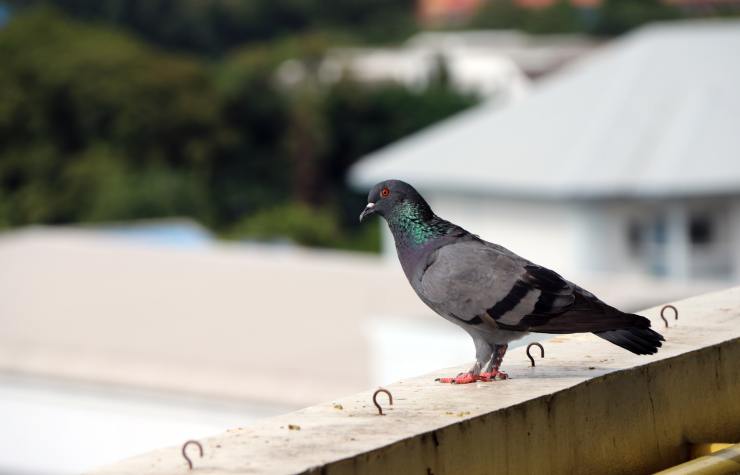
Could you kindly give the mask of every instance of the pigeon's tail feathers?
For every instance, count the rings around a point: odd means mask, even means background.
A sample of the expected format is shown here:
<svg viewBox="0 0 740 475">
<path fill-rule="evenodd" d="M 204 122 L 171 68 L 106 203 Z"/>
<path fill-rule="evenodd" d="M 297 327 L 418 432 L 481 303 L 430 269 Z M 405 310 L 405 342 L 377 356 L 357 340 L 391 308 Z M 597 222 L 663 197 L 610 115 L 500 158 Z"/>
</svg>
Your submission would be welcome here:
<svg viewBox="0 0 740 475">
<path fill-rule="evenodd" d="M 573 294 L 573 301 L 560 312 L 544 313 L 533 313 L 526 316 L 522 319 L 529 331 L 555 334 L 589 332 L 598 333 L 622 329 L 637 329 L 650 327 L 650 320 L 642 316 L 623 312 L 604 303 L 583 289 L 576 288 Z"/>
<path fill-rule="evenodd" d="M 656 353 L 664 340 L 663 336 L 648 327 L 630 327 L 618 329 L 596 332 L 594 334 L 633 353 L 640 355 L 647 355 Z"/>
</svg>

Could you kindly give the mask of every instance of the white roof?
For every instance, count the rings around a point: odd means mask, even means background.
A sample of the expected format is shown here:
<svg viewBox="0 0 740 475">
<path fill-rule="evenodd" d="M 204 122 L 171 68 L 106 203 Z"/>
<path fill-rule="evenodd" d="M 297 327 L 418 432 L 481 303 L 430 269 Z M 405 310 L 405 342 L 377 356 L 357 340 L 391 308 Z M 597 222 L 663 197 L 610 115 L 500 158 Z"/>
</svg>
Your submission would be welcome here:
<svg viewBox="0 0 740 475">
<path fill-rule="evenodd" d="M 740 193 L 740 21 L 702 21 L 650 25 L 613 42 L 542 83 L 528 97 L 507 108 L 495 110 L 487 103 L 429 128 L 366 157 L 351 169 L 350 180 L 359 187 L 368 187 L 381 180 L 391 178 L 404 179 L 422 188 L 443 188 L 451 191 L 550 197 L 590 197 Z"/>
<path fill-rule="evenodd" d="M 243 400 L 286 408 L 302 406 L 371 386 L 371 356 L 364 325 L 377 315 L 428 315 L 428 311 L 409 288 L 401 271 L 374 257 L 329 251 L 293 250 L 216 243 L 186 248 L 155 245 L 126 237 L 75 229 L 35 228 L 0 234 L 0 373 L 24 374 L 209 397 L 215 400 Z"/>
</svg>

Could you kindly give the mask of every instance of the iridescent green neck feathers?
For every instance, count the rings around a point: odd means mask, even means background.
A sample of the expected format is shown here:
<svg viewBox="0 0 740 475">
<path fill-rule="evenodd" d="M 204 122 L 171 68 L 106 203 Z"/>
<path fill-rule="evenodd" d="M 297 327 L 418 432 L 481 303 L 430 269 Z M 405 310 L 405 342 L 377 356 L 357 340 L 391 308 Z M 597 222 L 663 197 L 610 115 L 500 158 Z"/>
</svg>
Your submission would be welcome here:
<svg viewBox="0 0 740 475">
<path fill-rule="evenodd" d="M 417 246 L 422 245 L 433 239 L 445 235 L 448 231 L 451 224 L 436 217 L 427 206 L 417 203 L 405 201 L 396 206 L 387 218 L 389 227 L 395 238 L 397 245 L 408 245 Z"/>
</svg>

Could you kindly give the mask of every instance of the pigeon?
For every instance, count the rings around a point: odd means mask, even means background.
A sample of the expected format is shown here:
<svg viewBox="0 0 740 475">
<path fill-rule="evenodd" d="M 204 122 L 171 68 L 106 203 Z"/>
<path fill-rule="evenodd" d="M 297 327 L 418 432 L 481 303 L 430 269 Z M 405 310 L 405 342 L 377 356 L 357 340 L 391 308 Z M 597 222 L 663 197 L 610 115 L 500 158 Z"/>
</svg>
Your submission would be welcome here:
<svg viewBox="0 0 740 475">
<path fill-rule="evenodd" d="M 509 378 L 500 368 L 509 343 L 532 332 L 555 334 L 590 332 L 637 355 L 655 354 L 662 345 L 663 336 L 651 329 L 649 320 L 642 316 L 626 313 L 608 305 L 589 292 L 549 269 L 531 262 L 500 245 L 488 242 L 458 226 L 435 215 L 427 202 L 411 185 L 399 180 L 386 180 L 375 185 L 369 193 L 367 204 L 360 216 L 360 222 L 375 213 L 385 219 L 394 238 L 400 264 L 410 284 L 420 299 L 436 313 L 461 327 L 473 338 L 477 359 L 471 369 L 454 377 L 440 378 L 439 382 L 461 384 Z"/>
</svg>

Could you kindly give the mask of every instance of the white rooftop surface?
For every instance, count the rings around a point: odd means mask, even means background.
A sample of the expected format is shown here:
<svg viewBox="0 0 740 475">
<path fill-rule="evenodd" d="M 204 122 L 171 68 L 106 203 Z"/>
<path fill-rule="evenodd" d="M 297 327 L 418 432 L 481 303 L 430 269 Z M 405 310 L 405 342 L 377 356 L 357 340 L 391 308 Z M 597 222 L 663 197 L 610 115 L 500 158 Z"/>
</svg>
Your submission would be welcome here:
<svg viewBox="0 0 740 475">
<path fill-rule="evenodd" d="M 351 170 L 351 181 L 364 188 L 389 177 L 407 180 L 421 187 L 531 197 L 582 198 L 620 196 L 653 196 L 740 193 L 740 53 L 740 21 L 705 21 L 655 24 L 616 40 L 537 84 L 529 96 L 507 108 L 497 110 L 486 103 L 367 156 Z"/>
<path fill-rule="evenodd" d="M 222 245 L 182 249 L 148 245 L 77 230 L 41 229 L 0 235 L 0 370 L 198 394 L 296 407 L 361 389 L 368 386 L 368 349 L 362 324 L 369 314 L 412 314 L 424 311 L 400 272 L 389 272 L 382 261 L 369 255 Z"/>
</svg>

